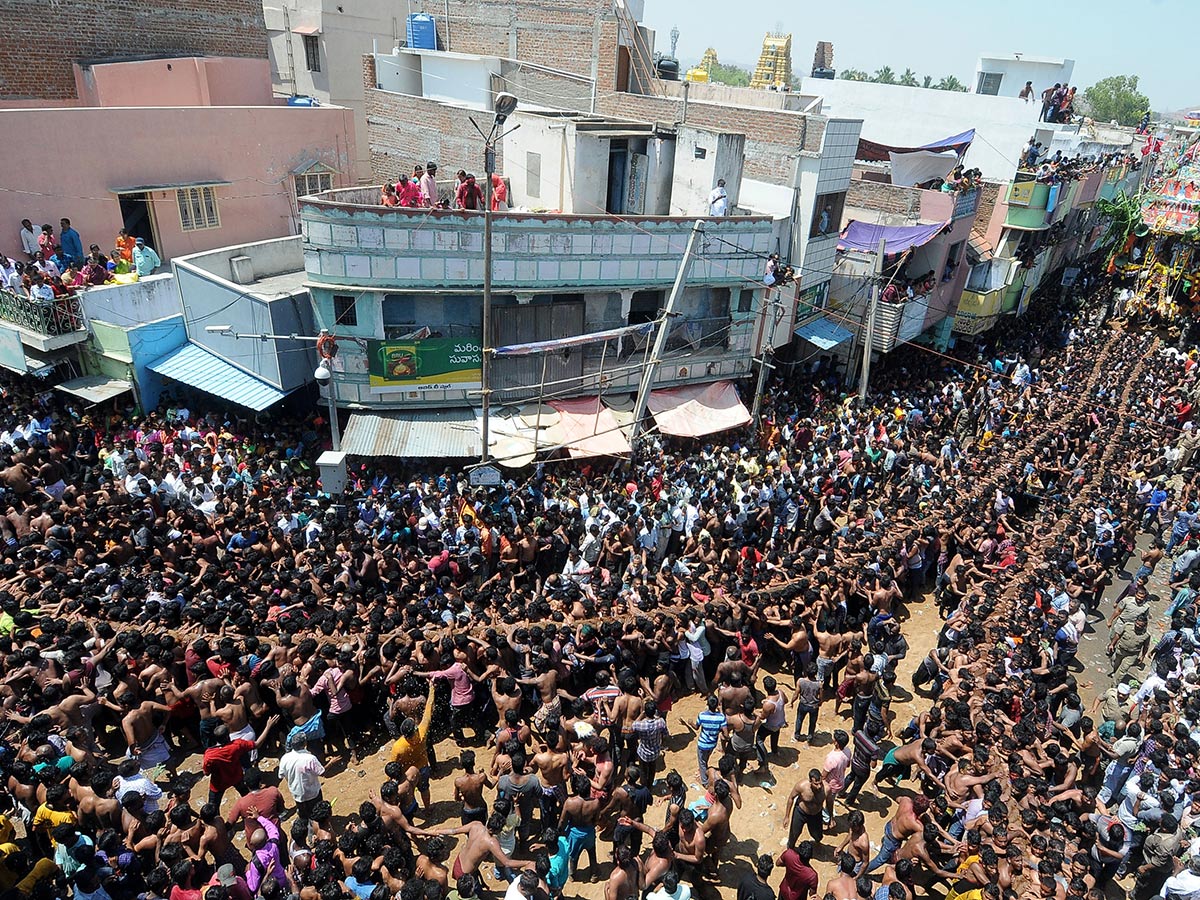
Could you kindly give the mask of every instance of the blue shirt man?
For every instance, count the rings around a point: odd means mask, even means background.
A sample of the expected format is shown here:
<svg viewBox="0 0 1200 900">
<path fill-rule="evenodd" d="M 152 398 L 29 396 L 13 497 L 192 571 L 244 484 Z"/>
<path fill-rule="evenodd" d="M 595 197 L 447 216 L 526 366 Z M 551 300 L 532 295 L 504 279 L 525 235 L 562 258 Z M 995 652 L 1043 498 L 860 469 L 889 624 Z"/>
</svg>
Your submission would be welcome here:
<svg viewBox="0 0 1200 900">
<path fill-rule="evenodd" d="M 136 241 L 133 251 L 133 260 L 138 276 L 143 277 L 150 275 L 161 264 L 161 260 L 155 251 L 144 243 L 144 239 L 139 237 Z"/>
<path fill-rule="evenodd" d="M 72 227 L 69 219 L 63 217 L 60 221 L 61 230 L 59 240 L 62 254 L 72 265 L 82 265 L 84 258 L 83 246 L 79 233 Z"/>
</svg>

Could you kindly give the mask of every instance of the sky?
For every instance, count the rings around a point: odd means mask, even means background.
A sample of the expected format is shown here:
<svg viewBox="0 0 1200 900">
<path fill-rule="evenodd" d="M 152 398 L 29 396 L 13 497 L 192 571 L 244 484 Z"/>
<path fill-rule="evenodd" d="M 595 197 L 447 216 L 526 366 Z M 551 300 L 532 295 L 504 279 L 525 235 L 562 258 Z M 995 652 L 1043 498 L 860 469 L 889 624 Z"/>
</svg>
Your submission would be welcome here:
<svg viewBox="0 0 1200 900">
<path fill-rule="evenodd" d="M 825 39 L 834 44 L 834 68 L 873 71 L 886 64 L 899 73 L 909 66 L 920 75 L 954 75 L 971 87 L 979 55 L 1015 53 L 1076 60 L 1072 80 L 1082 90 L 1107 75 L 1139 75 L 1139 90 L 1148 96 L 1156 112 L 1200 107 L 1200 84 L 1186 75 L 1185 62 L 1194 60 L 1197 51 L 1184 42 L 1170 43 L 1171 36 L 1191 33 L 1200 11 L 1200 0 L 1143 0 L 1133 3 L 1110 0 L 1006 0 L 984 4 L 974 0 L 853 0 L 849 2 L 769 3 L 764 0 L 645 0 L 643 23 L 657 32 L 655 49 L 669 53 L 671 26 L 680 28 L 678 55 L 684 66 L 696 64 L 707 47 L 715 47 L 720 62 L 754 67 L 765 32 L 777 30 L 793 34 L 793 72 L 808 75 L 816 42 Z"/>
</svg>

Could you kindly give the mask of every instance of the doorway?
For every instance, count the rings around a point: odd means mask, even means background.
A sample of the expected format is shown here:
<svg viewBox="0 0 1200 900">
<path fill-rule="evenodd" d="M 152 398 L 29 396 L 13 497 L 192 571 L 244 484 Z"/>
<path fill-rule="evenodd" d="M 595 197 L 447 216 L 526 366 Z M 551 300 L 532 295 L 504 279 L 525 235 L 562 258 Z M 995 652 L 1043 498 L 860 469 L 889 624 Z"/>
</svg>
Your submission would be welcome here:
<svg viewBox="0 0 1200 900">
<path fill-rule="evenodd" d="M 128 234 L 136 238 L 141 238 L 161 256 L 165 255 L 163 248 L 159 246 L 155 229 L 149 192 L 139 192 L 137 193 L 122 193 L 118 195 L 122 223 Z"/>
</svg>

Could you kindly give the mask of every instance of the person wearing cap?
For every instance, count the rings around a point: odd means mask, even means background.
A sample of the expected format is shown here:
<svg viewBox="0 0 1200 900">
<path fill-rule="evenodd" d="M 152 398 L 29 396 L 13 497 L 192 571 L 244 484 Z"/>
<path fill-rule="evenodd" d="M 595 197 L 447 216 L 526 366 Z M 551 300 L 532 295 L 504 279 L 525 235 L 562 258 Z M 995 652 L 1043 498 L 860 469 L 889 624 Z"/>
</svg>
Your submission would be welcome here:
<svg viewBox="0 0 1200 900">
<path fill-rule="evenodd" d="M 161 265 L 161 260 L 157 253 L 145 243 L 144 237 L 137 237 L 132 253 L 134 266 L 139 277 L 145 277 L 153 273 L 153 271 Z"/>
<path fill-rule="evenodd" d="M 419 180 L 419 186 L 424 198 L 424 205 L 431 208 L 438 206 L 439 195 L 436 176 L 438 165 L 435 161 L 428 161 L 424 171 Z"/>
<path fill-rule="evenodd" d="M 230 900 L 253 900 L 254 894 L 249 887 L 245 878 L 238 874 L 232 864 L 227 863 L 218 867 L 206 886 L 220 885 L 226 889 Z"/>
</svg>

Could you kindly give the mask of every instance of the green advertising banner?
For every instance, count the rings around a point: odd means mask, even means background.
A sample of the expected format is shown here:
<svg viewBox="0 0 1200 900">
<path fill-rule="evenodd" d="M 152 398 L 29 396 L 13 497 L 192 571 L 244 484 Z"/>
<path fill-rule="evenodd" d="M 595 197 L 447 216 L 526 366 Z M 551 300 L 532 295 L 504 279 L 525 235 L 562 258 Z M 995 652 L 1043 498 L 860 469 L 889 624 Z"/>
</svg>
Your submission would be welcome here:
<svg viewBox="0 0 1200 900">
<path fill-rule="evenodd" d="M 428 338 L 419 340 L 385 341 L 368 341 L 369 379 L 371 391 L 375 393 L 404 390 L 468 389 L 482 387 L 482 348 L 475 339 Z"/>
</svg>

